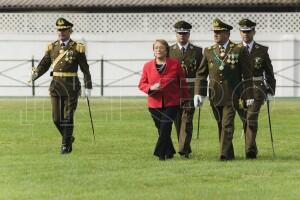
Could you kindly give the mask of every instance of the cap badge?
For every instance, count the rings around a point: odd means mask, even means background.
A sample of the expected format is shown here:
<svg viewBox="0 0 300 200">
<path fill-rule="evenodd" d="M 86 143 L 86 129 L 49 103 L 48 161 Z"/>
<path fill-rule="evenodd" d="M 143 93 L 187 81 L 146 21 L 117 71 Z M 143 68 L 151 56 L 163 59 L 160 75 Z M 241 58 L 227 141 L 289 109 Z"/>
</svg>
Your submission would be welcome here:
<svg viewBox="0 0 300 200">
<path fill-rule="evenodd" d="M 213 26 L 218 27 L 219 26 L 219 22 L 218 21 L 214 21 L 213 24 Z"/>
<path fill-rule="evenodd" d="M 59 26 L 63 25 L 64 23 L 64 21 L 62 20 L 58 20 L 57 23 Z"/>
</svg>

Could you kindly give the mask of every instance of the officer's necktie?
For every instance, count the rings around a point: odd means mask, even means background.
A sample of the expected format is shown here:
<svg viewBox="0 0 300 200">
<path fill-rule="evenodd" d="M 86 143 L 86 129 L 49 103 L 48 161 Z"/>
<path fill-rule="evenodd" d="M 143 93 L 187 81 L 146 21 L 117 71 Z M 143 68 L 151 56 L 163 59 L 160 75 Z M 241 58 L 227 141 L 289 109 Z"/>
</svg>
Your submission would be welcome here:
<svg viewBox="0 0 300 200">
<path fill-rule="evenodd" d="M 185 48 L 183 46 L 181 49 L 182 56 L 184 56 L 185 52 Z"/>
<path fill-rule="evenodd" d="M 249 55 L 251 51 L 250 48 L 250 47 L 247 43 L 246 47 L 248 52 Z"/>
<path fill-rule="evenodd" d="M 61 48 L 64 48 L 65 47 L 65 43 L 63 41 L 61 44 Z"/>
</svg>

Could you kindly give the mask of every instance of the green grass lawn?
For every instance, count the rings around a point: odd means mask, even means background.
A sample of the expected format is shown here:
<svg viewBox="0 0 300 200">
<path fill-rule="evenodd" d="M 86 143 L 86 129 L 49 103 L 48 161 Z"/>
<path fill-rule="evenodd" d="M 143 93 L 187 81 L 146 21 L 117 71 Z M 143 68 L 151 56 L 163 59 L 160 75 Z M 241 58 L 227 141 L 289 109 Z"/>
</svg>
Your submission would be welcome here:
<svg viewBox="0 0 300 200">
<path fill-rule="evenodd" d="M 0 103 L 0 199 L 7 200 L 36 200 L 59 200 L 64 199 L 77 200 L 120 200 L 145 200 L 149 199 L 158 200 L 162 199 L 179 200 L 197 200 L 201 199 L 210 200 L 251 200 L 255 199 L 270 200 L 294 199 L 299 200 L 300 196 L 300 119 L 299 114 L 300 108 L 299 99 L 276 99 L 271 106 L 276 158 L 272 158 L 272 151 L 268 126 L 266 105 L 264 106 L 259 119 L 259 131 L 257 141 L 259 149 L 259 156 L 257 160 L 244 160 L 244 140 L 242 134 L 241 123 L 237 117 L 234 141 L 236 160 L 228 162 L 218 162 L 219 145 L 216 124 L 209 106 L 206 101 L 201 114 L 201 123 L 200 138 L 196 140 L 197 114 L 194 119 L 195 129 L 192 144 L 193 154 L 190 160 L 183 160 L 177 154 L 174 159 L 162 162 L 152 155 L 157 136 L 154 124 L 147 109 L 145 99 L 123 98 L 97 98 L 91 99 L 96 137 L 94 144 L 86 101 L 81 98 L 76 112 L 75 127 L 74 133 L 76 138 L 71 155 L 59 155 L 61 137 L 52 122 L 50 100 L 46 98 L 35 99 L 31 98 L 1 98 Z M 174 145 L 178 150 L 178 146 L 174 130 L 172 134 Z"/>
</svg>

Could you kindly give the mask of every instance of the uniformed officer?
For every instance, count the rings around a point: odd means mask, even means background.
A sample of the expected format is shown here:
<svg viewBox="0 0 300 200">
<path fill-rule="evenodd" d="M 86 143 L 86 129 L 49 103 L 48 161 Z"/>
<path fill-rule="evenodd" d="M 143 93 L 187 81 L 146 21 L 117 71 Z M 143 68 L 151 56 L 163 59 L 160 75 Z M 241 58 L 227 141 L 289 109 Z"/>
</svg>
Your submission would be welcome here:
<svg viewBox="0 0 300 200">
<path fill-rule="evenodd" d="M 176 43 L 170 47 L 170 58 L 176 58 L 180 62 L 183 69 L 186 75 L 186 80 L 188 83 L 190 96 L 194 96 L 194 86 L 197 67 L 198 67 L 201 61 L 202 57 L 202 48 L 198 47 L 194 45 L 189 42 L 190 34 L 190 30 L 192 29 L 192 25 L 185 21 L 178 21 L 174 26 L 176 34 Z M 193 127 L 193 118 L 195 110 L 193 104 L 193 100 L 189 100 L 188 107 L 189 105 L 190 109 L 185 109 L 181 107 L 176 117 L 175 121 L 175 125 L 177 133 L 179 144 L 179 154 L 188 159 L 191 152 L 191 147 L 190 145 L 192 137 Z"/>
<path fill-rule="evenodd" d="M 273 95 L 275 94 L 275 90 L 276 82 L 273 71 L 273 67 L 268 53 L 268 47 L 259 44 L 254 41 L 255 29 L 256 23 L 248 19 L 242 19 L 239 23 L 240 28 L 240 33 L 242 40 L 241 45 L 245 46 L 249 55 L 249 56 L 253 78 L 253 82 L 254 104 L 247 108 L 241 106 L 238 110 L 239 115 L 242 120 L 244 125 L 245 141 L 245 151 L 247 159 L 255 159 L 258 152 L 256 142 L 256 138 L 258 127 L 258 118 L 261 106 L 263 105 L 265 100 L 271 100 Z"/>
<path fill-rule="evenodd" d="M 203 99 L 207 94 L 208 84 L 207 77 L 209 77 L 209 95 L 211 107 L 218 125 L 220 146 L 220 160 L 231 160 L 235 158 L 233 145 L 232 142 L 234 130 L 234 124 L 235 112 L 238 105 L 239 99 L 242 93 L 244 94 L 248 106 L 253 103 L 252 90 L 252 79 L 251 71 L 249 68 L 249 61 L 245 47 L 240 44 L 235 44 L 229 41 L 231 26 L 223 22 L 219 19 L 213 19 L 213 27 L 215 44 L 205 49 L 203 58 L 199 67 L 196 73 L 195 92 L 194 101 L 195 107 L 203 105 Z"/>
<path fill-rule="evenodd" d="M 79 66 L 84 75 L 85 95 L 90 97 L 92 86 L 91 77 L 85 53 L 85 47 L 83 44 L 73 41 L 70 37 L 72 30 L 73 24 L 63 18 L 59 18 L 56 22 L 56 26 L 58 34 L 58 40 L 49 44 L 43 57 L 36 69 L 33 69 L 32 82 L 41 76 L 52 66 L 51 76 L 53 76 L 53 78 L 49 89 L 51 98 L 53 122 L 59 131 L 62 137 L 61 154 L 67 154 L 72 152 L 72 143 L 74 142 L 73 131 L 74 126 L 73 121 L 74 115 L 77 105 L 78 98 L 81 92 L 81 86 L 77 72 Z"/>
</svg>

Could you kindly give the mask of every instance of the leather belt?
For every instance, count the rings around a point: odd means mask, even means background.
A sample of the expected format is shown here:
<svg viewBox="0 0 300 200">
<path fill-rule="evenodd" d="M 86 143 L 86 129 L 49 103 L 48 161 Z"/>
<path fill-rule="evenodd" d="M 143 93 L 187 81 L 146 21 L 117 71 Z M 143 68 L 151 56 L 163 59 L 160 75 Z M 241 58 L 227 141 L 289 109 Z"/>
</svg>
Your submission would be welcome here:
<svg viewBox="0 0 300 200">
<path fill-rule="evenodd" d="M 53 72 L 53 76 L 58 77 L 74 77 L 78 76 L 77 73 L 78 72 Z"/>
<path fill-rule="evenodd" d="M 264 79 L 264 77 L 262 76 L 258 76 L 260 77 L 253 77 L 253 81 L 263 81 Z"/>
<path fill-rule="evenodd" d="M 188 83 L 192 83 L 195 82 L 195 78 L 186 78 L 186 82 Z"/>
</svg>

